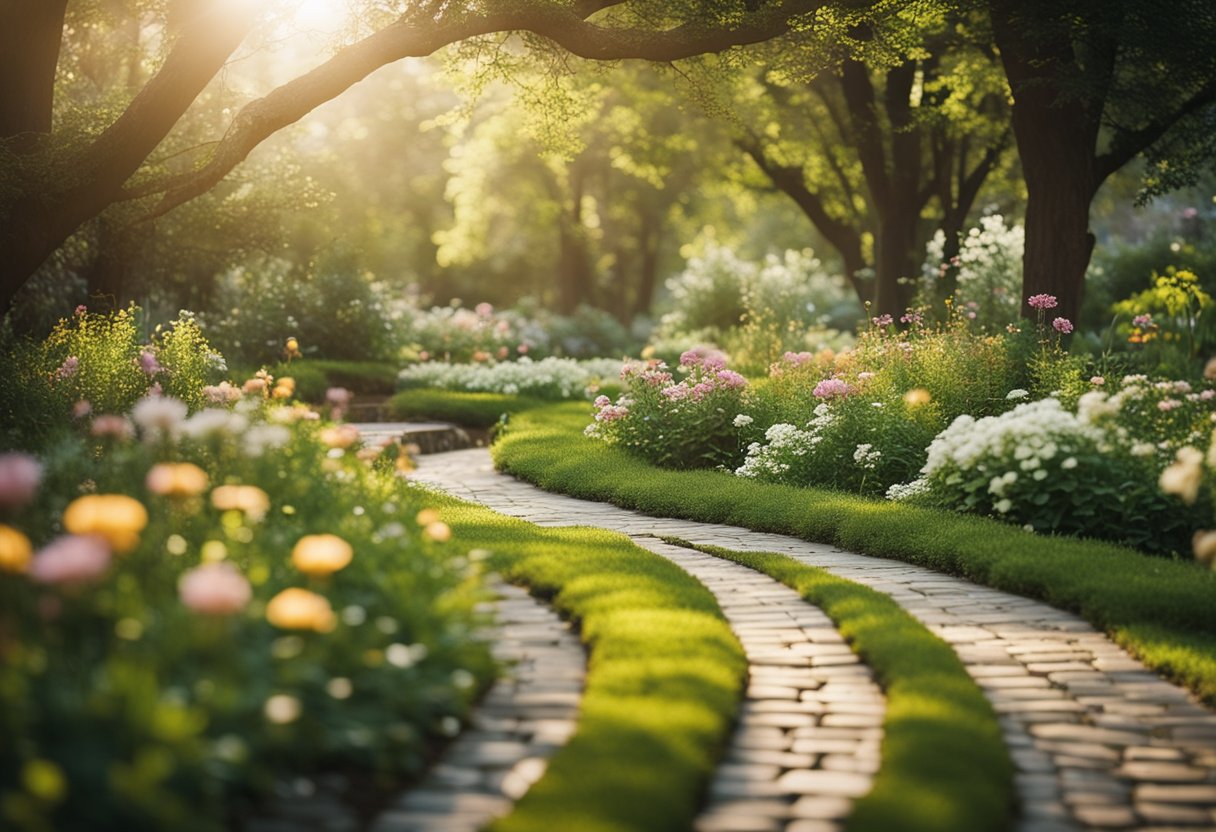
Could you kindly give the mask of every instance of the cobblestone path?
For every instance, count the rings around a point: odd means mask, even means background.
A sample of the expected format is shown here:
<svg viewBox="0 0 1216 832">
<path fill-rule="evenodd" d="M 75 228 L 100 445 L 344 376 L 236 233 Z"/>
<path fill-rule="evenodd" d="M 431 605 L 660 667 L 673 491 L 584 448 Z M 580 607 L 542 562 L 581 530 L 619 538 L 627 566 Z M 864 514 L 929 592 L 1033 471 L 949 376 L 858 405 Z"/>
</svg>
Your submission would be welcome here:
<svg viewBox="0 0 1216 832">
<path fill-rule="evenodd" d="M 811 624 L 813 608 L 803 603 L 788 613 L 778 600 L 780 585 L 745 568 L 754 598 L 734 602 L 724 586 L 743 582 L 743 575 L 727 577 L 716 559 L 658 542 L 661 535 L 738 550 L 779 552 L 887 593 L 951 645 L 995 706 L 1016 767 L 1022 830 L 1038 832 L 1083 829 L 1216 829 L 1216 716 L 1183 690 L 1159 678 L 1082 619 L 1039 603 L 904 563 L 848 553 L 833 547 L 729 526 L 650 517 L 609 505 L 552 494 L 494 471 L 487 450 L 475 449 L 423 457 L 413 479 L 540 525 L 584 525 L 616 530 L 679 562 L 724 598 L 724 603 L 758 626 L 736 630 L 750 653 L 753 692 L 784 688 L 782 696 L 745 704 L 740 735 L 715 779 L 702 829 L 780 829 L 797 832 L 832 828 L 875 765 L 883 704 L 864 668 L 837 651 L 843 670 L 828 672 L 832 650 L 846 649 L 829 635 L 830 625 Z M 842 697 L 817 693 L 838 683 L 816 677 L 839 673 L 855 690 Z M 811 739 L 810 729 L 849 729 L 848 745 L 827 745 L 829 733 Z M 808 640 L 778 647 L 783 632 L 801 629 Z M 776 658 L 783 651 L 793 656 L 804 650 L 803 660 L 786 665 Z M 783 667 L 808 672 L 788 675 L 788 685 L 777 681 Z M 802 711 L 769 703 L 812 702 Z M 771 611 L 754 600 L 756 593 L 775 602 Z M 782 715 L 754 721 L 766 712 Z M 771 654 L 768 664 L 754 658 Z M 827 708 L 828 700 L 846 707 Z"/>
</svg>

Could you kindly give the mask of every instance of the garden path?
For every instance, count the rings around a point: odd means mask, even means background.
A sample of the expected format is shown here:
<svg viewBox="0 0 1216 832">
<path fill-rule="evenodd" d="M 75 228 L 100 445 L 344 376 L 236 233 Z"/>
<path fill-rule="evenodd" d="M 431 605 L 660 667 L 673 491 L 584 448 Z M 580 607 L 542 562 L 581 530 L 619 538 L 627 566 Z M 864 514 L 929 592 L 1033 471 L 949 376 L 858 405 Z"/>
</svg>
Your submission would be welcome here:
<svg viewBox="0 0 1216 832">
<path fill-rule="evenodd" d="M 1016 784 L 1022 807 L 1020 829 L 1038 832 L 1084 828 L 1216 828 L 1216 714 L 1196 702 L 1186 691 L 1164 681 L 1078 617 L 1031 600 L 976 585 L 917 566 L 844 552 L 835 547 L 723 525 L 651 517 L 609 505 L 552 494 L 494 471 L 488 450 L 473 449 L 422 457 L 413 479 L 543 526 L 578 525 L 613 529 L 662 554 L 676 554 L 656 539 L 663 535 L 736 550 L 779 552 L 888 594 L 952 646 L 995 707 L 1017 769 Z M 749 779 L 735 757 L 718 774 L 716 785 Z M 733 825 L 732 829 L 773 829 L 772 817 L 758 812 L 749 826 Z M 686 565 L 719 563 L 716 558 L 678 549 Z M 863 711 L 856 722 L 872 730 L 879 717 Z M 823 789 L 821 796 L 848 797 L 854 789 Z M 786 829 L 821 829 L 820 821 L 809 819 Z M 757 794 L 752 808 L 783 801 Z M 733 798 L 729 791 L 713 796 L 714 807 Z M 776 582 L 759 575 L 756 586 L 780 587 Z M 876 699 L 863 693 L 862 704 L 873 705 Z M 703 820 L 709 825 L 713 810 Z"/>
</svg>

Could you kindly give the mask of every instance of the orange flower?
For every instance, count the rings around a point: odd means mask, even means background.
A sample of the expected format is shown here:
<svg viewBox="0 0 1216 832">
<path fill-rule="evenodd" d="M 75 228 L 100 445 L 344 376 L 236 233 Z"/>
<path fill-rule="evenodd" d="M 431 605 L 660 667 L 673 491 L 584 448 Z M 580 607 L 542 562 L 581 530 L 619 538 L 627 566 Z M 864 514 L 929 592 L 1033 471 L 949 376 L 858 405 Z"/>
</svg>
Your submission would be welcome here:
<svg viewBox="0 0 1216 832">
<path fill-rule="evenodd" d="M 32 545 L 29 539 L 20 531 L 9 526 L 0 524 L 0 571 L 16 573 L 23 573 L 27 571 L 32 557 Z"/>
<path fill-rule="evenodd" d="M 266 618 L 272 625 L 284 629 L 312 630 L 318 632 L 329 632 L 336 626 L 336 617 L 328 600 L 321 595 L 299 588 L 288 588 L 277 594 L 268 604 L 266 610 Z"/>
<path fill-rule="evenodd" d="M 146 485 L 149 491 L 157 495 L 179 498 L 196 496 L 206 490 L 209 483 L 208 475 L 199 467 L 191 463 L 159 463 L 150 469 L 146 478 Z"/>
<path fill-rule="evenodd" d="M 340 448 L 344 449 L 349 447 L 359 440 L 360 434 L 358 429 L 350 425 L 339 425 L 325 428 L 320 431 L 319 438 L 326 445 L 331 448 Z"/>
<path fill-rule="evenodd" d="M 259 521 L 266 515 L 270 505 L 269 497 L 266 492 L 256 486 L 248 485 L 224 485 L 216 488 L 212 491 L 211 500 L 213 506 L 222 511 L 234 510 L 241 511 L 252 520 Z"/>
<path fill-rule="evenodd" d="M 132 550 L 139 544 L 139 535 L 147 525 L 148 515 L 142 503 L 128 496 L 113 494 L 99 494 L 80 497 L 69 504 L 63 515 L 63 525 L 68 532 L 79 535 L 97 535 L 105 539 L 115 553 L 122 554 Z"/>
<path fill-rule="evenodd" d="M 423 536 L 433 541 L 442 543 L 450 540 L 452 536 L 452 530 L 447 524 L 441 521 L 437 521 L 427 524 L 423 530 Z"/>
<path fill-rule="evenodd" d="M 348 542 L 333 534 L 317 534 L 302 537 L 293 548 L 292 562 L 300 571 L 313 576 L 324 576 L 345 568 L 353 559 L 353 549 Z"/>
</svg>

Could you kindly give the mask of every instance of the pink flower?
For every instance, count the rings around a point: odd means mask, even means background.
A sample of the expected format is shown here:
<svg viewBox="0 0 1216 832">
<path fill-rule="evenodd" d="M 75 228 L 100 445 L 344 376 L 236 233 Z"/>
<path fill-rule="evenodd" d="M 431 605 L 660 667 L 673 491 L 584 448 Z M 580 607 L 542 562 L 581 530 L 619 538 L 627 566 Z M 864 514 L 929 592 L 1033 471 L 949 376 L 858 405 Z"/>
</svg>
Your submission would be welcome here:
<svg viewBox="0 0 1216 832">
<path fill-rule="evenodd" d="M 337 407 L 344 407 L 349 404 L 353 396 L 350 390 L 340 387 L 332 387 L 327 389 L 326 394 L 326 400 L 327 404 Z"/>
<path fill-rule="evenodd" d="M 529 345 L 525 343 L 521 343 L 516 349 L 517 353 L 521 355 L 526 355 L 529 351 Z"/>
<path fill-rule="evenodd" d="M 78 316 L 85 314 L 87 312 L 87 308 L 83 303 L 75 307 L 74 314 Z"/>
<path fill-rule="evenodd" d="M 883 314 L 883 315 L 871 318 L 872 324 L 876 327 L 881 328 L 889 326 L 893 323 L 893 317 L 889 314 Z"/>
<path fill-rule="evenodd" d="M 741 375 L 734 371 L 722 369 L 717 372 L 716 379 L 729 389 L 735 389 L 747 386 L 747 380 Z"/>
<path fill-rule="evenodd" d="M 1183 402 L 1173 399 L 1168 398 L 1160 401 L 1157 404 L 1158 409 L 1163 412 L 1167 412 L 1181 406 Z"/>
<path fill-rule="evenodd" d="M 75 419 L 82 419 L 90 415 L 92 408 L 91 403 L 87 400 L 79 400 L 73 404 L 72 414 Z"/>
<path fill-rule="evenodd" d="M 1055 330 L 1063 334 L 1070 334 L 1073 330 L 1073 324 L 1067 319 L 1062 317 L 1058 317 L 1053 320 L 1052 325 Z"/>
<path fill-rule="evenodd" d="M 1205 401 L 1211 400 L 1212 398 L 1216 397 L 1216 391 L 1210 389 L 1206 389 L 1198 394 L 1200 400 Z"/>
<path fill-rule="evenodd" d="M 150 376 L 155 375 L 163 370 L 154 353 L 147 350 L 141 352 L 138 360 L 141 371 Z"/>
<path fill-rule="evenodd" d="M 424 362 L 430 360 L 430 353 L 424 350 L 420 351 L 418 356 L 419 360 Z"/>
<path fill-rule="evenodd" d="M 794 353 L 796 352 L 788 351 L 781 356 L 783 361 L 795 367 L 799 367 L 806 363 L 813 362 L 815 357 L 813 353 L 805 351 Z"/>
<path fill-rule="evenodd" d="M 683 384 L 679 384 L 664 388 L 660 391 L 660 395 L 671 401 L 677 401 L 685 399 L 689 395 L 690 389 Z"/>
<path fill-rule="evenodd" d="M 482 302 L 475 306 L 474 310 L 477 315 L 484 318 L 490 317 L 493 313 L 494 306 L 487 302 Z"/>
<path fill-rule="evenodd" d="M 1134 317 L 1132 322 L 1134 326 L 1143 328 L 1153 326 L 1152 316 L 1149 314 L 1142 314 Z"/>
<path fill-rule="evenodd" d="M 923 316 L 921 313 L 910 310 L 899 318 L 902 323 L 913 325 L 920 325 L 923 321 Z"/>
<path fill-rule="evenodd" d="M 876 373 L 870 372 L 862 372 L 858 374 L 858 380 L 867 380 L 874 377 Z"/>
<path fill-rule="evenodd" d="M 93 581 L 101 577 L 108 568 L 111 560 L 110 550 L 104 538 L 96 535 L 65 535 L 55 539 L 35 555 L 30 567 L 30 578 L 36 582 L 47 584 L 72 584 Z"/>
<path fill-rule="evenodd" d="M 498 348 L 496 353 L 496 357 L 500 360 L 505 360 L 508 356 L 509 352 L 508 349 L 505 345 Z"/>
<path fill-rule="evenodd" d="M 79 366 L 79 359 L 74 356 L 69 356 L 57 370 L 54 375 L 56 380 L 64 380 L 72 377 L 77 373 Z"/>
<path fill-rule="evenodd" d="M 626 418 L 629 412 L 627 407 L 615 405 L 611 405 L 604 408 L 595 416 L 595 420 L 601 422 L 611 422 Z"/>
<path fill-rule="evenodd" d="M 27 505 L 33 501 L 42 476 L 42 466 L 35 457 L 24 453 L 14 452 L 0 455 L 0 508 L 20 508 Z"/>
<path fill-rule="evenodd" d="M 96 437 L 111 437 L 121 439 L 127 439 L 134 435 L 131 423 L 124 416 L 109 414 L 104 414 L 96 417 L 93 422 L 91 429 L 92 435 Z"/>
<path fill-rule="evenodd" d="M 691 369 L 703 365 L 707 370 L 714 371 L 724 369 L 726 365 L 726 356 L 720 351 L 708 346 L 697 346 L 682 353 L 680 357 L 680 365 Z"/>
<path fill-rule="evenodd" d="M 851 389 L 847 383 L 840 379 L 836 378 L 831 378 L 820 381 L 813 390 L 813 395 L 818 398 L 844 397 L 850 393 Z"/>
<path fill-rule="evenodd" d="M 603 408 L 612 403 L 609 397 L 605 395 L 600 395 L 595 399 L 593 403 L 596 408 Z"/>
<path fill-rule="evenodd" d="M 1054 308 L 1059 304 L 1055 296 L 1047 294 L 1038 294 L 1030 297 L 1027 302 L 1032 308 L 1044 310 Z"/>
<path fill-rule="evenodd" d="M 252 596 L 251 584 L 232 563 L 220 562 L 204 565 L 188 571 L 181 576 L 178 585 L 180 599 L 184 605 L 195 612 L 207 615 L 227 615 L 239 612 L 248 604 Z"/>
</svg>

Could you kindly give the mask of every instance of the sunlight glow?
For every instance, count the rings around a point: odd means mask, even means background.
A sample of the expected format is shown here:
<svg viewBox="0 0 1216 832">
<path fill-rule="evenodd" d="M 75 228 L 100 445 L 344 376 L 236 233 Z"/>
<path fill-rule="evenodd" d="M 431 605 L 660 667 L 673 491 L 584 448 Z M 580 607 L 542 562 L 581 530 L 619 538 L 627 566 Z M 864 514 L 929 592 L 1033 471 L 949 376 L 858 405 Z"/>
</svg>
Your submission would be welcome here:
<svg viewBox="0 0 1216 832">
<path fill-rule="evenodd" d="M 295 7 L 292 16 L 296 24 L 303 29 L 327 32 L 336 32 L 347 23 L 350 11 L 346 0 L 299 0 L 291 5 Z"/>
</svg>

